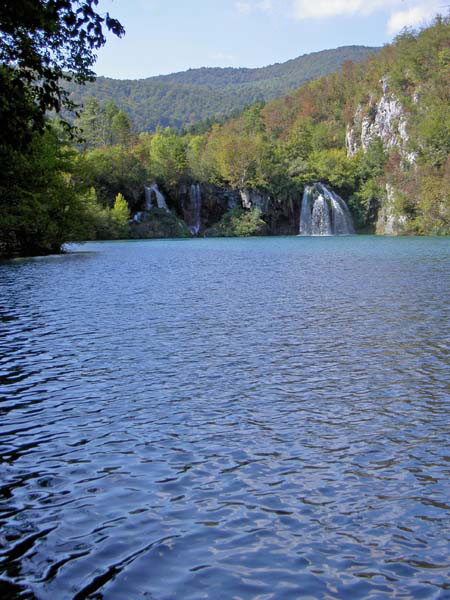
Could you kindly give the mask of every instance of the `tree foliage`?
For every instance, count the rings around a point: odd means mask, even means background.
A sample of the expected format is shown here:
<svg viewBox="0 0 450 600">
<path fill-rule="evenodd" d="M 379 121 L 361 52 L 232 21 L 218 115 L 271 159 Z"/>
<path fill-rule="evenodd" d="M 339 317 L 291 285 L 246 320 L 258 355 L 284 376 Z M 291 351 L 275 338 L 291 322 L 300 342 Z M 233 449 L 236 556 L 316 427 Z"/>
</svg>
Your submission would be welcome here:
<svg viewBox="0 0 450 600">
<path fill-rule="evenodd" d="M 124 197 L 121 193 L 118 193 L 115 200 L 114 205 L 112 209 L 112 219 L 116 226 L 118 231 L 118 237 L 124 238 L 128 238 L 128 224 L 130 217 L 130 212 L 129 207 Z"/>
<path fill-rule="evenodd" d="M 137 203 L 145 185 L 148 179 L 148 170 L 133 150 L 123 146 L 117 145 L 100 148 L 95 148 L 86 152 L 79 157 L 77 164 L 77 178 L 81 184 L 88 188 L 94 187 L 99 200 L 103 205 L 112 207 L 118 193 L 122 193 L 132 207 Z"/>
<path fill-rule="evenodd" d="M 261 101 L 265 102 L 284 95 L 308 81 L 337 70 L 347 61 L 360 62 L 379 49 L 360 46 L 348 46 L 304 55 L 284 63 L 256 69 L 238 68 L 201 68 L 173 74 L 136 80 L 121 80 L 99 77 L 96 81 L 81 87 L 72 82 L 66 86 L 72 100 L 85 105 L 89 97 L 95 96 L 102 106 L 111 100 L 132 119 L 138 132 L 155 131 L 157 127 L 181 129 L 188 126 L 198 124 L 198 128 L 192 133 L 204 133 L 215 121 L 223 122 L 224 118 L 235 116 L 248 106 Z"/>
<path fill-rule="evenodd" d="M 174 131 L 169 128 L 158 129 L 150 139 L 149 152 L 150 169 L 154 179 L 165 181 L 169 186 L 174 185 L 182 180 L 187 175 L 187 168 L 186 145 L 184 140 Z"/>
<path fill-rule="evenodd" d="M 262 214 L 260 209 L 256 207 L 246 210 L 238 207 L 228 211 L 217 224 L 207 231 L 206 235 L 212 237 L 246 237 L 258 235 L 262 235 L 266 232 L 267 228 L 266 224 L 262 218 Z"/>
<path fill-rule="evenodd" d="M 96 58 L 95 51 L 105 44 L 104 27 L 121 36 L 124 32 L 122 25 L 107 14 L 102 16 L 94 10 L 99 0 L 22 0 L 18 2 L 0 2 L 0 82 L 2 93 L 1 129 L 4 142 L 14 145 L 29 140 L 30 130 L 43 130 L 46 112 L 50 110 L 60 111 L 63 106 L 74 107 L 62 82 L 67 81 L 82 84 L 93 78 L 92 66 Z"/>
<path fill-rule="evenodd" d="M 72 175 L 75 162 L 73 151 L 67 149 L 67 141 L 56 128 L 51 128 L 46 117 L 48 111 L 60 112 L 63 107 L 74 108 L 62 83 L 69 82 L 83 83 L 93 77 L 92 67 L 96 50 L 105 43 L 105 28 L 120 36 L 125 32 L 120 23 L 108 15 L 102 16 L 95 9 L 99 0 L 22 0 L 18 2 L 0 1 L 0 148 L 0 251 L 4 254 L 34 254 L 59 250 L 64 242 L 82 234 L 77 224 L 83 222 L 86 212 L 83 208 L 82 193 L 77 189 Z"/>
<path fill-rule="evenodd" d="M 127 115 L 122 111 L 112 102 L 108 102 L 105 106 L 101 106 L 96 98 L 89 98 L 75 123 L 75 125 L 80 132 L 82 140 L 80 145 L 84 149 L 119 144 L 127 147 L 133 140 L 133 124 Z"/>
<path fill-rule="evenodd" d="M 26 154 L 18 151 L 11 151 L 4 155 L 0 185 L 0 253 L 41 254 L 58 251 L 64 242 L 83 237 L 85 215 L 81 189 L 76 184 L 73 177 L 75 152 L 65 145 L 55 130 L 48 130 L 43 133 L 34 132 Z"/>
</svg>

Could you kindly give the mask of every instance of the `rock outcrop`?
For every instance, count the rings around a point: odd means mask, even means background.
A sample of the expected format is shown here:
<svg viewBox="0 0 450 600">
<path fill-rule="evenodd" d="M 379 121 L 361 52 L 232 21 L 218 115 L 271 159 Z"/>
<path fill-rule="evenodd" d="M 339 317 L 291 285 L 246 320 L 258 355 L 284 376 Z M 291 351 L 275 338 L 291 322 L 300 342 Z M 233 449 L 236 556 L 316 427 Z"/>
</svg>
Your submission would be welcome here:
<svg viewBox="0 0 450 600">
<path fill-rule="evenodd" d="M 360 104 L 355 113 L 352 123 L 347 126 L 346 137 L 347 156 L 351 157 L 361 150 L 366 153 L 372 141 L 381 140 L 386 151 L 396 149 L 405 164 L 414 165 L 416 161 L 416 154 L 409 150 L 408 120 L 406 111 L 399 99 L 390 92 L 388 80 L 385 76 L 380 80 L 381 90 L 381 95 L 378 100 L 372 95 L 365 106 Z M 376 226 L 376 232 L 380 234 L 396 235 L 404 232 L 407 222 L 407 215 L 396 214 L 395 205 L 396 190 L 392 184 L 386 183 L 385 193 L 379 201 L 380 206 Z"/>
<path fill-rule="evenodd" d="M 360 104 L 355 113 L 352 124 L 347 126 L 346 139 L 347 155 L 352 157 L 362 148 L 365 153 L 373 140 L 380 139 L 386 149 L 396 148 L 404 159 L 410 163 L 414 163 L 416 159 L 415 154 L 408 151 L 409 136 L 407 130 L 408 124 L 405 110 L 400 101 L 394 95 L 390 93 L 387 78 L 383 78 L 380 82 L 382 89 L 382 95 L 377 102 L 372 95 L 366 107 Z"/>
<path fill-rule="evenodd" d="M 395 208 L 395 192 L 394 187 L 388 183 L 386 185 L 386 196 L 379 209 L 376 227 L 376 233 L 384 235 L 398 235 L 404 233 L 407 223 L 407 216 L 400 214 L 398 214 Z"/>
<path fill-rule="evenodd" d="M 285 193 L 275 197 L 262 190 L 254 189 L 249 189 L 238 190 L 206 183 L 193 182 L 180 184 L 177 188 L 163 191 L 170 213 L 186 224 L 193 236 L 200 235 L 218 223 L 227 212 L 235 208 L 243 208 L 249 210 L 257 207 L 267 225 L 266 233 L 270 235 L 294 235 L 298 233 L 301 196 L 296 193 Z M 147 202 L 143 194 L 142 199 L 133 216 L 135 223 L 146 221 Z"/>
</svg>

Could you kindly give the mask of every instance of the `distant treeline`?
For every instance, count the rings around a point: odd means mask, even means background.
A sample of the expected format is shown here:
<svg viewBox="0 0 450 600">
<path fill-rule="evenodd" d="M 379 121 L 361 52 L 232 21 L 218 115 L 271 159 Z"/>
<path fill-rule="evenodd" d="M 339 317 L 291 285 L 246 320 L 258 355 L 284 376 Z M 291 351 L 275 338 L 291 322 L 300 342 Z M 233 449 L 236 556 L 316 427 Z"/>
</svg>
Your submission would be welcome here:
<svg viewBox="0 0 450 600">
<path fill-rule="evenodd" d="M 235 111 L 240 112 L 245 107 L 258 101 L 267 101 L 283 95 L 308 81 L 338 70 L 345 61 L 360 62 L 379 49 L 361 46 L 347 46 L 341 48 L 308 54 L 283 63 L 255 69 L 239 68 L 209 68 L 193 69 L 183 72 L 137 80 L 121 80 L 99 77 L 95 81 L 84 86 L 67 85 L 71 98 L 79 104 L 86 104 L 91 97 L 95 97 L 102 106 L 112 101 L 132 119 L 137 132 L 156 130 L 156 126 L 180 128 L 211 119 L 229 116 Z"/>
</svg>

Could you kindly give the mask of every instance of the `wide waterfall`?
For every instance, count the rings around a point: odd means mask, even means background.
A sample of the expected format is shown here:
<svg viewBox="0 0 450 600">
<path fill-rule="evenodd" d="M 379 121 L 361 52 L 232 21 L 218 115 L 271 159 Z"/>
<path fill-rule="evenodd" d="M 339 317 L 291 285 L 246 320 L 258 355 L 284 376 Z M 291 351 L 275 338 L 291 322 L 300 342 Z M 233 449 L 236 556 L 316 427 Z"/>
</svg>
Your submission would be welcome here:
<svg viewBox="0 0 450 600">
<path fill-rule="evenodd" d="M 311 186 L 306 186 L 304 192 L 301 208 L 299 232 L 300 235 L 346 235 L 355 233 L 351 216 L 348 208 L 344 200 L 337 194 L 322 183 L 316 183 Z"/>
<path fill-rule="evenodd" d="M 190 188 L 190 195 L 189 193 L 190 200 L 190 221 L 189 228 L 192 234 L 196 235 L 199 233 L 201 225 L 201 189 L 199 184 L 192 184 Z"/>
<path fill-rule="evenodd" d="M 163 195 L 160 191 L 156 183 L 149 186 L 145 186 L 145 210 L 150 210 L 153 205 L 153 194 L 155 195 L 157 207 L 165 210 L 169 212 L 165 199 Z"/>
</svg>

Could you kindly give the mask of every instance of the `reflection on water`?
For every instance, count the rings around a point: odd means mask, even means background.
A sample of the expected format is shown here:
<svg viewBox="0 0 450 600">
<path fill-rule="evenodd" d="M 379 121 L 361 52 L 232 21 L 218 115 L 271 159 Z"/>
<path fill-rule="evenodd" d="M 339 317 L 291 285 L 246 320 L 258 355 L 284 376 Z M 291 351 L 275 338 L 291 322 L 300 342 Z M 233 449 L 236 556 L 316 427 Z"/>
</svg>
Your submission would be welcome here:
<svg viewBox="0 0 450 600">
<path fill-rule="evenodd" d="M 449 497 L 449 239 L 344 238 L 266 238 L 246 240 L 203 240 L 89 244 L 66 256 L 9 262 L 0 265 L 0 523 L 0 597 L 11 598 L 124 600 L 130 598 L 184 599 L 275 598 L 450 598 Z"/>
</svg>

